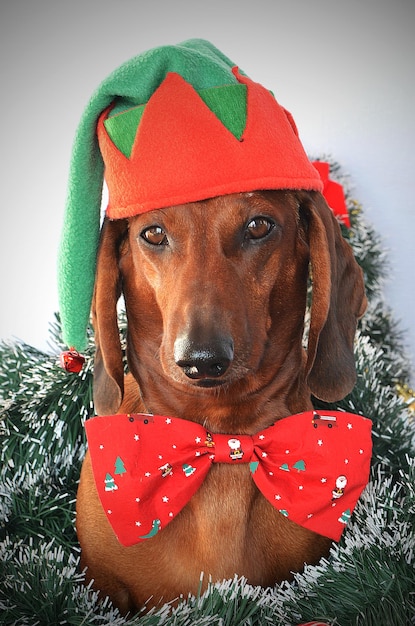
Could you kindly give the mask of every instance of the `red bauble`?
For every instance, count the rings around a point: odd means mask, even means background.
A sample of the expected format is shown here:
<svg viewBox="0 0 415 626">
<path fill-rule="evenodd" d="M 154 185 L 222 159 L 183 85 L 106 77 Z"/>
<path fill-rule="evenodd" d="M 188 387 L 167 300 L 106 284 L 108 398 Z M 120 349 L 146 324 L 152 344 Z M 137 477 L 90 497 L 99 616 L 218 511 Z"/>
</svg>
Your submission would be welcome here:
<svg viewBox="0 0 415 626">
<path fill-rule="evenodd" d="M 62 352 L 60 356 L 60 361 L 61 365 L 67 372 L 74 373 L 79 373 L 81 370 L 85 361 L 85 357 L 80 354 L 79 352 L 72 348 L 70 350 Z"/>
</svg>

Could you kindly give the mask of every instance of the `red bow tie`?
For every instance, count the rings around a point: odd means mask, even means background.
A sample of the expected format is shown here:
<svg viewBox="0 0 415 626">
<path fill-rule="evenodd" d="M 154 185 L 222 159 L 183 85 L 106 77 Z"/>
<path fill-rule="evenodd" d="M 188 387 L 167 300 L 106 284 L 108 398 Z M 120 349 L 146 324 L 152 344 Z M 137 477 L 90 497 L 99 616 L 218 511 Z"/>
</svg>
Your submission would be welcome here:
<svg viewBox="0 0 415 626">
<path fill-rule="evenodd" d="M 336 411 L 309 411 L 279 420 L 272 426 L 252 436 L 240 435 L 210 434 L 199 424 L 183 419 L 147 414 L 117 415 L 91 418 L 85 424 L 95 481 L 102 506 L 120 543 L 129 546 L 151 537 L 168 524 L 189 501 L 201 485 L 212 463 L 249 463 L 252 478 L 260 491 L 280 513 L 299 525 L 335 540 L 339 539 L 360 495 L 368 480 L 371 455 L 371 421 L 358 415 Z"/>
</svg>

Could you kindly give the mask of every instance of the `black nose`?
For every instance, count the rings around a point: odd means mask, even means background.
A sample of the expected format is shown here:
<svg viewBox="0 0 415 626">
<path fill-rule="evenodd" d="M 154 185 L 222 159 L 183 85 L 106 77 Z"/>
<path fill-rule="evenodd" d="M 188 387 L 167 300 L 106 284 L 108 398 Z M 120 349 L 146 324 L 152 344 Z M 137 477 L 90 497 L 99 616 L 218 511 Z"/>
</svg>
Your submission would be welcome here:
<svg viewBox="0 0 415 626">
<path fill-rule="evenodd" d="M 233 348 L 233 342 L 231 338 L 220 338 L 212 340 L 206 343 L 200 343 L 193 341 L 187 336 L 183 336 L 176 339 L 174 346 L 174 358 L 176 363 L 183 371 L 188 378 L 197 380 L 211 378 L 219 378 L 226 372 L 232 362 L 234 353 Z"/>
</svg>

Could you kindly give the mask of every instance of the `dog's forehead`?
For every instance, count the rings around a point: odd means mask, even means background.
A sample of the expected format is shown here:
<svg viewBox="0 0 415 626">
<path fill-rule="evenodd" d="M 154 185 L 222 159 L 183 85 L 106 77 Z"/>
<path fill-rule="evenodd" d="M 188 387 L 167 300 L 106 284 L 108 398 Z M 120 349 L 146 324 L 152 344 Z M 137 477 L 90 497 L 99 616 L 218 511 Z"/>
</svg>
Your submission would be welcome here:
<svg viewBox="0 0 415 626">
<path fill-rule="evenodd" d="M 176 205 L 154 210 L 129 218 L 130 223 L 146 224 L 150 223 L 177 224 L 185 220 L 192 219 L 206 223 L 221 222 L 232 220 L 245 220 L 249 217 L 258 214 L 269 214 L 283 221 L 296 216 L 298 207 L 298 200 L 296 192 L 291 190 L 258 190 L 224 195 L 184 204 Z"/>
<path fill-rule="evenodd" d="M 258 216 L 268 216 L 273 218 L 278 222 L 282 224 L 292 221 L 296 222 L 298 213 L 298 200 L 295 192 L 287 190 L 262 190 L 260 191 L 253 191 L 223 196 L 209 200 L 206 207 L 210 215 L 215 212 L 221 217 L 223 221 L 232 221 L 244 223 L 249 219 Z"/>
<path fill-rule="evenodd" d="M 264 207 L 284 209 L 295 207 L 298 205 L 297 196 L 295 191 L 287 190 L 259 190 L 236 194 L 235 201 L 243 204 L 241 205 L 255 208 L 257 207 L 261 208 Z"/>
</svg>

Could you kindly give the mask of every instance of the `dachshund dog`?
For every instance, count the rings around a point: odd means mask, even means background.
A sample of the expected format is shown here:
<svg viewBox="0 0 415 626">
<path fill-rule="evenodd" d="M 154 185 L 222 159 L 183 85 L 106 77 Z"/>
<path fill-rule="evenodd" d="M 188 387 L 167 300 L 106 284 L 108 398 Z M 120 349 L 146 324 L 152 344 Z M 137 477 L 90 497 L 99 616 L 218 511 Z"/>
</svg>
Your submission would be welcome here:
<svg viewBox="0 0 415 626">
<path fill-rule="evenodd" d="M 284 417 L 312 409 L 311 394 L 325 401 L 337 401 L 351 391 L 356 380 L 353 346 L 357 322 L 367 307 L 362 274 L 335 218 L 320 192 L 280 190 L 232 194 L 142 214 L 125 220 L 104 220 L 99 251 L 93 307 L 96 348 L 94 379 L 94 401 L 98 414 L 141 412 L 173 416 L 200 423 L 211 433 L 236 433 L 252 435 Z M 160 604 L 197 591 L 202 571 L 206 580 L 218 581 L 240 575 L 253 585 L 271 586 L 302 570 L 305 563 L 313 564 L 329 552 L 330 540 L 290 521 L 270 505 L 251 480 L 248 464 L 214 464 L 201 487 L 173 521 L 153 538 L 130 547 L 121 546 L 111 528 L 98 498 L 88 452 L 82 470 L 77 501 L 77 531 L 88 578 L 124 612 Z M 125 376 L 116 312 L 122 294 L 128 319 L 127 352 L 129 374 Z M 312 280 L 312 297 L 307 350 L 303 346 L 310 275 Z"/>
</svg>

